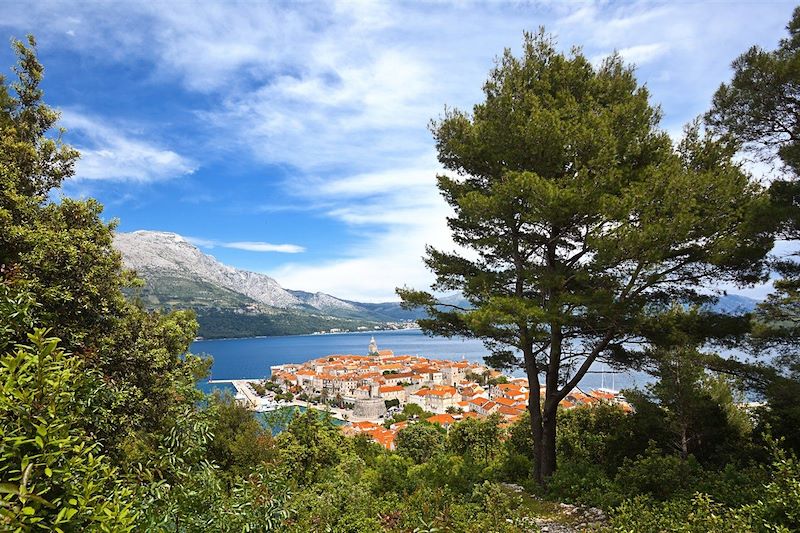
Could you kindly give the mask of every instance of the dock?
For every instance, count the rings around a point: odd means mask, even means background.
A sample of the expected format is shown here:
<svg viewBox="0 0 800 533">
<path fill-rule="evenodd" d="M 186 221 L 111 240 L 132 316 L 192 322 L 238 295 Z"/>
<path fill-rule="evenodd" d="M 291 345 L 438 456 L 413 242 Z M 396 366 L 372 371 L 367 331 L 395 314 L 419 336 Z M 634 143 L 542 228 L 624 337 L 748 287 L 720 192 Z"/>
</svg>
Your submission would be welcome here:
<svg viewBox="0 0 800 533">
<path fill-rule="evenodd" d="M 235 388 L 238 396 L 248 409 L 254 410 L 260 405 L 259 396 L 253 391 L 249 385 L 251 383 L 262 381 L 260 377 L 250 379 L 237 379 L 233 380 L 225 379 L 212 379 L 207 382 L 211 384 L 232 384 Z M 300 407 L 322 411 L 328 411 L 332 417 L 345 422 L 367 420 L 353 417 L 351 411 L 328 406 L 313 405 L 309 402 L 296 399 L 285 405 Z"/>
<path fill-rule="evenodd" d="M 207 381 L 211 384 L 223 384 L 228 383 L 233 385 L 237 392 L 237 397 L 241 397 L 248 408 L 255 409 L 259 404 L 259 397 L 248 384 L 263 381 L 259 378 L 253 378 L 251 379 L 238 379 L 234 380 L 214 379 Z"/>
</svg>

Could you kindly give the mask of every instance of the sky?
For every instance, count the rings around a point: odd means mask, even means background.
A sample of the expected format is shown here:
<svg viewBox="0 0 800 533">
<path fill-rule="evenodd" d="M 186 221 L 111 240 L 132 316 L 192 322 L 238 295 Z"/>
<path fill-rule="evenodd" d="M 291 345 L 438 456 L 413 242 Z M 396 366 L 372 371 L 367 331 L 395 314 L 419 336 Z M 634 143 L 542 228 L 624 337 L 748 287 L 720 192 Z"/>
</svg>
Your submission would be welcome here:
<svg viewBox="0 0 800 533">
<path fill-rule="evenodd" d="M 483 99 L 481 87 L 496 59 L 506 47 L 518 53 L 524 33 L 545 26 L 565 52 L 577 45 L 596 63 L 615 50 L 637 67 L 637 76 L 664 112 L 662 127 L 677 138 L 685 124 L 707 110 L 716 87 L 731 77 L 730 61 L 754 44 L 773 49 L 783 35 L 795 4 L 791 2 L 544 2 L 221 2 L 13 2 L 0 2 L 0 35 L 8 39 L 34 33 L 45 70 L 45 100 L 60 111 L 65 140 L 83 153 L 75 176 L 63 185 L 63 195 L 98 198 L 105 206 L 104 218 L 119 220 L 119 231 L 155 230 L 179 233 L 224 263 L 273 276 L 286 288 L 322 292 L 360 301 L 395 301 L 394 287 L 426 288 L 433 279 L 422 263 L 425 245 L 452 247 L 445 221 L 450 211 L 435 189 L 435 175 L 441 171 L 428 126 L 447 107 L 468 110 Z M 14 60 L 10 47 L 1 47 L 0 64 L 8 76 Z M 759 287 L 735 292 L 758 297 L 766 291 Z"/>
</svg>

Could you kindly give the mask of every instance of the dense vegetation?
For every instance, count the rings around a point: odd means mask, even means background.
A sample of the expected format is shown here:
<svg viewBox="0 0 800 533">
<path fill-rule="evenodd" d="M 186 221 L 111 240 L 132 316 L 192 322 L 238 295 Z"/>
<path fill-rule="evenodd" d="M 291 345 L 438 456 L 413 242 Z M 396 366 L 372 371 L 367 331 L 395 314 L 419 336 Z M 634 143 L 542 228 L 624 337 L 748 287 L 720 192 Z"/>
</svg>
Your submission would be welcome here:
<svg viewBox="0 0 800 533">
<path fill-rule="evenodd" d="M 416 531 L 536 531 L 533 517 L 556 512 L 551 500 L 605 508 L 610 531 L 797 531 L 800 527 L 800 430 L 796 264 L 793 257 L 771 258 L 765 252 L 774 238 L 796 239 L 795 133 L 765 137 L 755 123 L 788 108 L 786 103 L 760 99 L 795 98 L 800 71 L 795 43 L 800 11 L 789 26 L 790 36 L 776 52 L 751 51 L 735 63 L 736 77 L 717 94 L 706 134 L 695 124 L 678 148 L 656 128 L 658 115 L 629 68 L 613 57 L 597 70 L 579 54 L 561 56 L 545 36 L 527 37 L 522 60 L 506 53 L 486 87 L 487 101 L 471 115 L 453 111 L 434 127 L 443 162 L 464 179 L 440 178 L 440 186 L 457 211 L 450 223 L 460 243 L 476 248 L 478 260 L 431 252 L 427 263 L 438 273 L 440 289 L 462 288 L 473 308 L 446 311 L 427 294 L 404 292 L 407 301 L 428 307 L 430 331 L 468 334 L 489 340 L 497 366 L 515 364 L 509 345 L 520 348 L 534 389 L 529 415 L 508 426 L 497 417 L 459 422 L 448 430 L 421 421 L 401 431 L 393 453 L 362 437 L 350 438 L 313 410 L 297 416 L 277 435 L 227 396 L 204 397 L 194 385 L 208 370 L 210 362 L 187 352 L 198 328 L 192 311 L 150 312 L 122 293 L 141 283 L 124 270 L 111 244 L 114 224 L 104 223 L 96 200 L 53 199 L 60 183 L 71 176 L 77 155 L 54 129 L 59 115 L 43 103 L 34 41 L 15 42 L 17 80 L 0 85 L 0 529 L 14 531 Z M 647 389 L 625 392 L 635 411 L 628 415 L 612 404 L 562 411 L 557 400 L 574 385 L 570 357 L 586 355 L 649 370 L 656 380 Z M 747 282 L 759 279 L 769 262 L 783 274 L 776 293 L 751 317 L 725 317 L 703 311 L 697 285 L 712 275 Z M 787 171 L 766 191 L 730 158 L 738 148 L 757 145 L 786 163 Z M 710 350 L 725 344 L 766 358 L 758 365 L 726 360 Z M 773 79 L 775 91 L 747 91 L 748 79 Z M 547 387 L 542 403 L 535 390 L 540 372 Z M 765 399 L 765 405 L 743 408 L 744 397 Z M 743 113 L 758 106 L 776 113 Z M 397 418 L 426 415 L 407 410 Z"/>
<path fill-rule="evenodd" d="M 197 309 L 196 314 L 199 325 L 199 335 L 206 339 L 265 336 L 309 334 L 317 331 L 328 330 L 334 328 L 354 330 L 359 327 L 377 327 L 379 323 L 367 320 L 360 320 L 316 315 L 307 313 L 278 310 L 272 313 L 255 313 L 251 314 L 222 309 Z"/>
</svg>

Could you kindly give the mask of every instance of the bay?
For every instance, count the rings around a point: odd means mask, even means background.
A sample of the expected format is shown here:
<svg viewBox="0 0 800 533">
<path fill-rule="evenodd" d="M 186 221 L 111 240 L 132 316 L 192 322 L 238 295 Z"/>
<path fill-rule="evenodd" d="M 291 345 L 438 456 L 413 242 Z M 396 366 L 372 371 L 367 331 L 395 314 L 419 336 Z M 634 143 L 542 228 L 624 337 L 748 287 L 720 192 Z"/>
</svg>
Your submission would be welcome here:
<svg viewBox="0 0 800 533">
<path fill-rule="evenodd" d="M 262 379 L 270 376 L 270 366 L 291 363 L 300 363 L 316 358 L 336 354 L 366 354 L 370 339 L 374 336 L 379 349 L 390 349 L 397 355 L 417 355 L 437 359 L 462 360 L 481 363 L 488 352 L 481 341 L 473 339 L 434 337 L 426 336 L 419 330 L 401 330 L 395 331 L 361 332 L 335 334 L 284 336 L 231 339 L 197 340 L 191 346 L 192 353 L 210 355 L 214 360 L 211 372 L 211 379 Z M 652 379 L 645 373 L 635 373 L 611 374 L 603 365 L 595 364 L 579 385 L 582 390 L 602 387 L 622 389 L 642 386 Z M 199 387 L 208 393 L 214 388 L 233 388 L 226 385 L 201 383 Z M 514 375 L 522 375 L 518 370 Z"/>
</svg>

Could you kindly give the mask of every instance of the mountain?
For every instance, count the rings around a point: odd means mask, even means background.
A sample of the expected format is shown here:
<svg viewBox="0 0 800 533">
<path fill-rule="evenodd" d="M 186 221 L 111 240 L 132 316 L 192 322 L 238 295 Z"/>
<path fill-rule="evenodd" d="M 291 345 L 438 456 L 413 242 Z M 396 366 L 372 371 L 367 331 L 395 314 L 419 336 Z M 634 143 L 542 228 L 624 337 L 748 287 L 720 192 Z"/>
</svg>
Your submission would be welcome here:
<svg viewBox="0 0 800 533">
<path fill-rule="evenodd" d="M 274 279 L 266 275 L 230 267 L 204 253 L 179 234 L 142 230 L 129 233 L 116 233 L 113 244 L 121 252 L 126 267 L 135 270 L 145 281 L 145 286 L 135 294 L 150 308 L 191 308 L 197 311 L 201 336 L 210 337 L 293 334 L 340 328 L 374 327 L 387 322 L 411 321 L 426 317 L 423 310 L 404 310 L 398 302 L 368 303 L 346 300 L 324 293 L 285 289 Z M 733 314 L 751 311 L 758 302 L 740 295 L 725 295 L 711 307 L 716 311 Z M 468 308 L 468 303 L 459 293 L 442 297 L 441 302 Z"/>
<path fill-rule="evenodd" d="M 196 305 L 216 307 L 232 307 L 258 305 L 281 309 L 301 309 L 321 311 L 330 314 L 345 313 L 356 313 L 360 310 L 355 305 L 326 294 L 286 290 L 274 279 L 267 275 L 234 268 L 223 264 L 211 256 L 204 253 L 184 238 L 174 233 L 147 231 L 136 231 L 129 233 L 116 233 L 114 241 L 115 247 L 121 252 L 126 267 L 133 269 L 148 282 L 145 290 L 147 301 L 156 304 L 192 303 Z"/>
<path fill-rule="evenodd" d="M 126 267 L 136 271 L 146 285 L 135 294 L 150 308 L 191 308 L 197 311 L 201 335 L 205 337 L 272 335 L 307 333 L 334 328 L 353 329 L 360 327 L 372 328 L 386 322 L 408 320 L 397 313 L 382 313 L 368 304 L 346 301 L 328 294 L 285 289 L 274 279 L 267 275 L 234 268 L 223 264 L 213 257 L 204 253 L 183 237 L 173 233 L 141 230 L 128 233 L 116 233 L 113 244 L 121 253 Z"/>
<path fill-rule="evenodd" d="M 272 307 L 284 308 L 303 304 L 300 300 L 284 289 L 273 279 L 266 275 L 240 270 L 224 265 L 211 256 L 205 254 L 178 234 L 164 232 L 136 231 L 131 233 L 116 233 L 114 240 L 115 247 L 121 252 L 126 266 L 138 272 L 148 283 L 147 287 L 148 293 L 158 299 L 175 300 L 193 299 L 195 291 L 202 302 L 206 302 L 206 291 L 212 293 L 219 292 L 224 293 L 223 304 L 249 304 L 255 302 Z"/>
<path fill-rule="evenodd" d="M 745 296 L 734 294 L 727 294 L 720 297 L 718 301 L 709 307 L 716 312 L 731 315 L 739 315 L 754 311 L 759 303 L 759 301 Z"/>
</svg>

